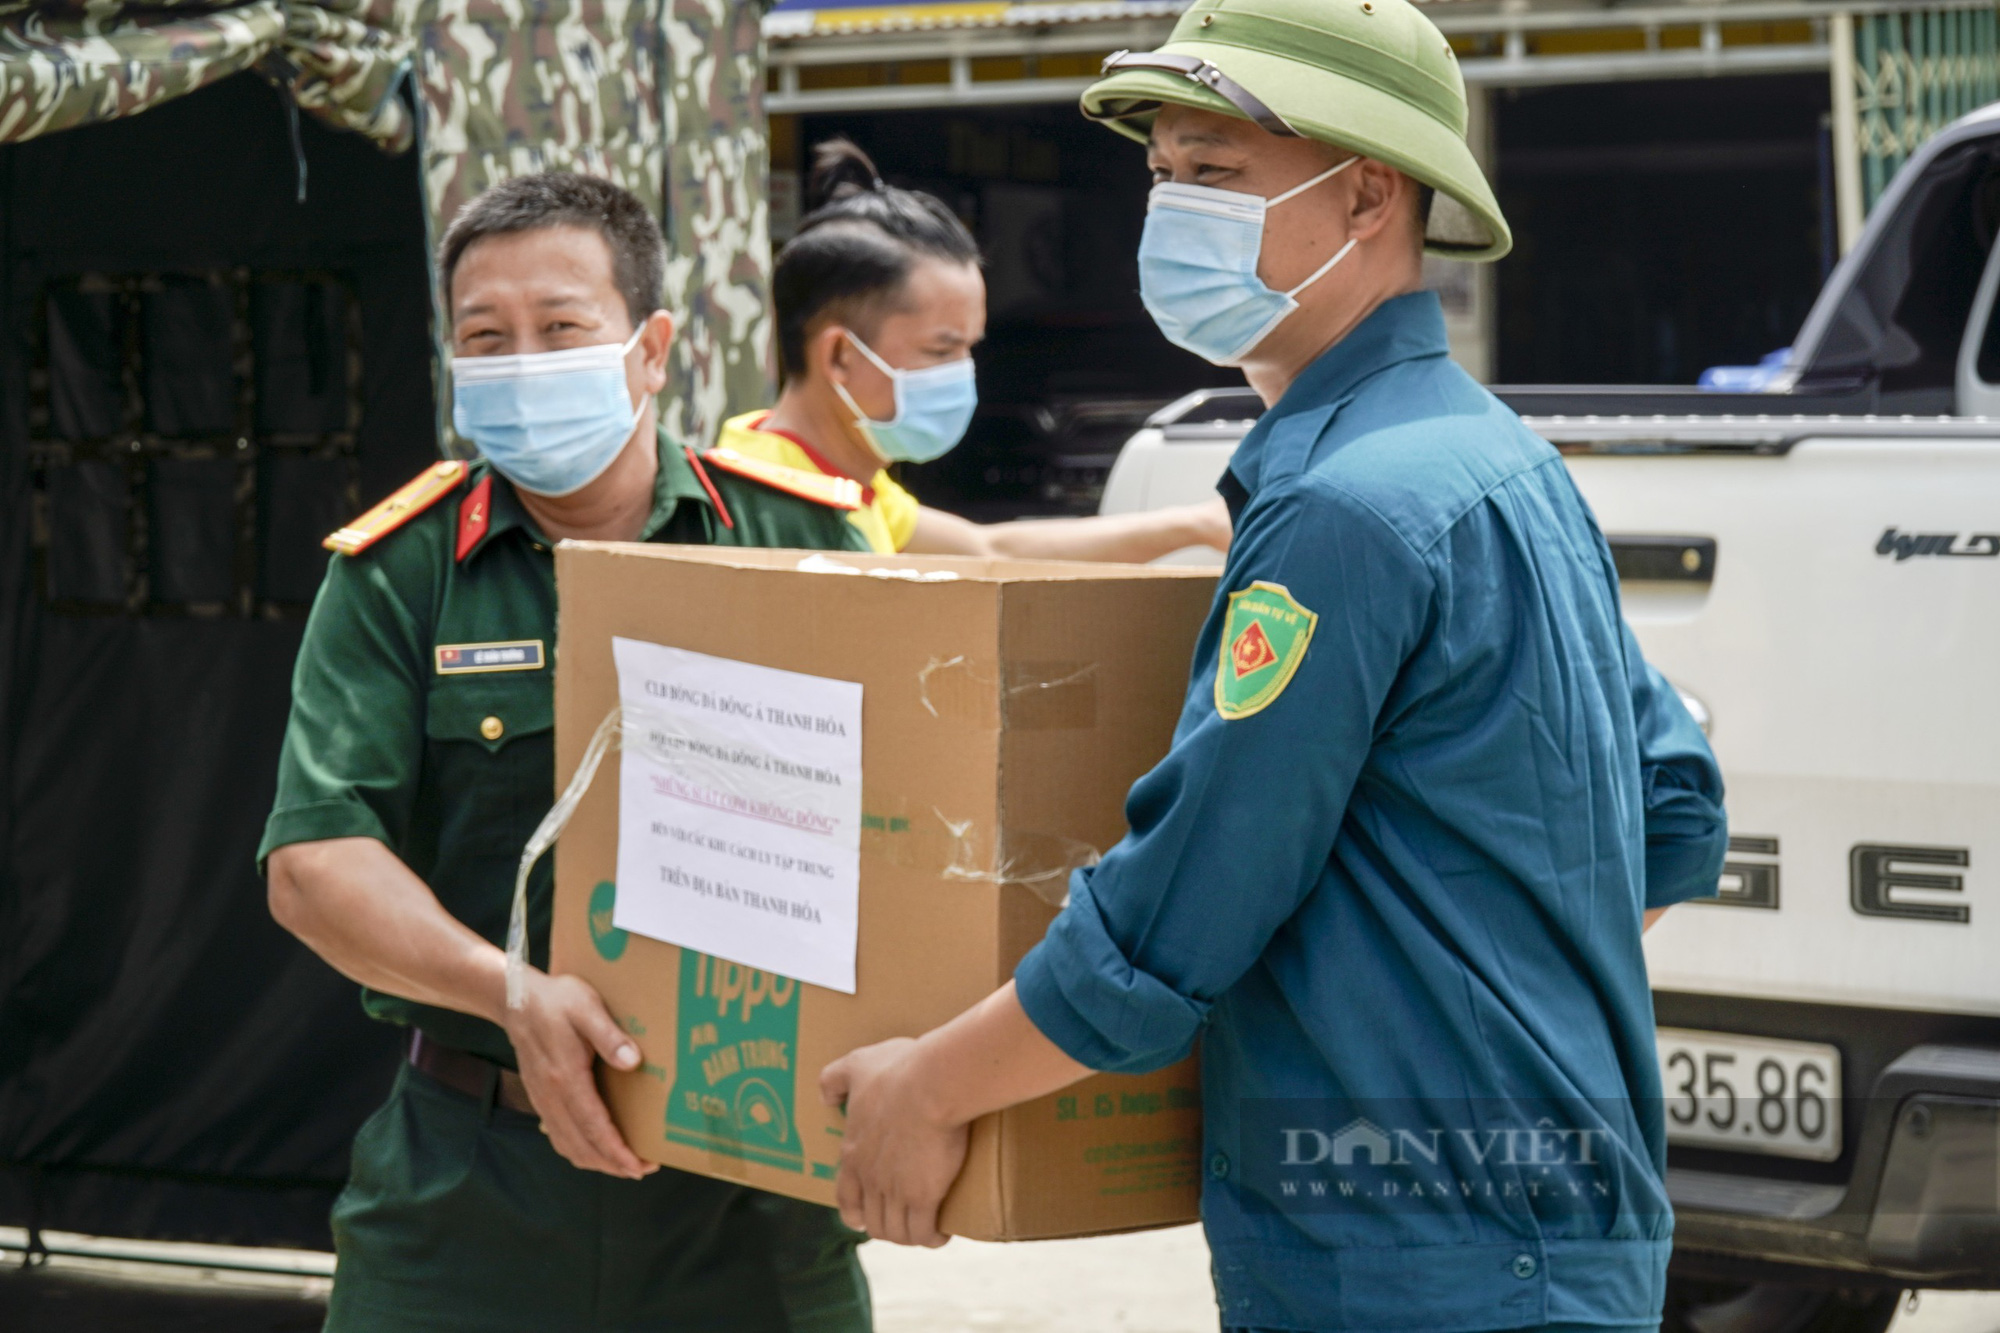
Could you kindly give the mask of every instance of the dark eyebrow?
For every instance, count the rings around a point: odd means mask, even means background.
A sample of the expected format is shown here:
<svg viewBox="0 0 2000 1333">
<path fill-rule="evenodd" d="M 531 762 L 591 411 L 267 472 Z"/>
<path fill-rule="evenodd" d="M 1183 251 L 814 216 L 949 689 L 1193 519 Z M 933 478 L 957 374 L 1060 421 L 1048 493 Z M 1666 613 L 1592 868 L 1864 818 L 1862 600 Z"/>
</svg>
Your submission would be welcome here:
<svg viewBox="0 0 2000 1333">
<path fill-rule="evenodd" d="M 1174 135 L 1174 145 L 1183 147 L 1194 146 L 1229 147 L 1230 143 L 1228 138 L 1215 131 L 1181 131 Z M 1148 148 L 1158 148 L 1159 144 L 1156 134 L 1149 133 Z"/>
<path fill-rule="evenodd" d="M 535 303 L 537 308 L 543 310 L 590 305 L 588 295 L 578 294 L 559 294 L 540 299 Z M 482 302 L 459 306 L 454 313 L 454 321 L 492 313 L 495 308 L 492 303 Z"/>
</svg>

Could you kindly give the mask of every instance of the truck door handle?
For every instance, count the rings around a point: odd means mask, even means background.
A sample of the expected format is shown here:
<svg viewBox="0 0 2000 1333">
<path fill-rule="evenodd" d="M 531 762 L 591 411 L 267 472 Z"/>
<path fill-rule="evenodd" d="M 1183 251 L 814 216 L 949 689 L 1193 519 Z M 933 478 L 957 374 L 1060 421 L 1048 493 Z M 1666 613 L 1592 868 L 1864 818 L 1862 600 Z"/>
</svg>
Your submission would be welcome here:
<svg viewBox="0 0 2000 1333">
<path fill-rule="evenodd" d="M 1671 535 L 1606 534 L 1620 580 L 1712 584 L 1717 556 L 1717 543 L 1713 538 Z"/>
</svg>

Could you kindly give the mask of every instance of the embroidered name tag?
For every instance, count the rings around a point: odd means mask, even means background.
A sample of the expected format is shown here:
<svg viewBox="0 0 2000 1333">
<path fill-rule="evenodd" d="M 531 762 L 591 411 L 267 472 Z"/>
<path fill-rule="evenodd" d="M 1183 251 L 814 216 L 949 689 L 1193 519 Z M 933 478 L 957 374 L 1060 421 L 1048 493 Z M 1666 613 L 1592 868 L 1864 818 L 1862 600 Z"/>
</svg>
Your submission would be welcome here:
<svg viewBox="0 0 2000 1333">
<path fill-rule="evenodd" d="M 518 641 L 449 645 L 438 645 L 435 649 L 436 672 L 441 675 L 470 673 L 539 670 L 545 666 L 543 640 Z"/>
</svg>

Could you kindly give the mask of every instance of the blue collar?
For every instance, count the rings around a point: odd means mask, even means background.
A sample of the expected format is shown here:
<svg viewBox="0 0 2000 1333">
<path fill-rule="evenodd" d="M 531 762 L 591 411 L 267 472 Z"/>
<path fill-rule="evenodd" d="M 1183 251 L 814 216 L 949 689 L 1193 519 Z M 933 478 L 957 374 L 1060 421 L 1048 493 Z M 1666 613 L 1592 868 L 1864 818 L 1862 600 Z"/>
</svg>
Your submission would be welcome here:
<svg viewBox="0 0 2000 1333">
<path fill-rule="evenodd" d="M 1356 327 L 1303 370 L 1280 398 L 1244 437 L 1228 468 L 1246 494 L 1254 494 L 1265 471 L 1271 434 L 1285 419 L 1322 408 L 1328 419 L 1365 379 L 1394 364 L 1421 358 L 1449 354 L 1440 302 L 1435 292 L 1425 290 L 1396 297 L 1381 304 Z M 1305 461 L 1298 459 L 1282 471 L 1294 470 Z"/>
</svg>

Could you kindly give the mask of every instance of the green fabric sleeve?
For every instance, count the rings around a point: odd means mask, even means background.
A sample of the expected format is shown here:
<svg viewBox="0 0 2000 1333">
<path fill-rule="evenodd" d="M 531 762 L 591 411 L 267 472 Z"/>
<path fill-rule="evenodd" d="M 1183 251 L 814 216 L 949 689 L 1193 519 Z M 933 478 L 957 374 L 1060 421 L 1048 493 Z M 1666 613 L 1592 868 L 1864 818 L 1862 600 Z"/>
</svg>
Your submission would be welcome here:
<svg viewBox="0 0 2000 1333">
<path fill-rule="evenodd" d="M 359 557 L 336 556 L 315 602 L 295 667 L 292 707 L 280 760 L 276 800 L 257 853 L 260 873 L 272 849 L 292 843 L 348 836 L 372 836 L 401 854 L 415 800 L 425 737 L 426 658 L 446 554 L 430 514 L 411 529 L 395 534 Z"/>
</svg>

